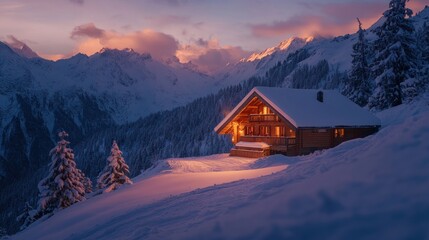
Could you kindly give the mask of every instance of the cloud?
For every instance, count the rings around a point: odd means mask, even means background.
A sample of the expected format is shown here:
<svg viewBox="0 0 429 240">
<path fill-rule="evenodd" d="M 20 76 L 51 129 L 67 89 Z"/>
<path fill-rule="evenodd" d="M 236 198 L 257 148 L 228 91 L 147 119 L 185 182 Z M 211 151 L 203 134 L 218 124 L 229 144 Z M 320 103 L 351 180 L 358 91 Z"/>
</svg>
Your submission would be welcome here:
<svg viewBox="0 0 429 240">
<path fill-rule="evenodd" d="M 256 37 L 273 37 L 287 35 L 294 35 L 304 37 L 315 34 L 328 35 L 337 35 L 354 32 L 356 31 L 356 17 L 360 18 L 365 28 L 368 27 L 381 17 L 383 12 L 388 8 L 388 4 L 385 2 L 377 2 L 355 1 L 357 2 L 339 3 L 315 3 L 301 2 L 300 4 L 309 10 L 306 14 L 293 17 L 283 21 L 276 21 L 269 23 L 249 25 L 252 35 Z"/>
<path fill-rule="evenodd" d="M 17 39 L 15 36 L 11 35 L 7 35 L 6 38 L 6 42 L 10 47 L 20 49 L 25 46 L 27 45 L 23 42 Z"/>
<path fill-rule="evenodd" d="M 98 28 L 92 23 L 81 25 L 74 28 L 71 34 L 71 37 L 77 40 L 78 37 L 82 38 L 76 51 L 90 55 L 96 53 L 102 48 L 109 48 L 118 49 L 131 48 L 140 53 L 150 53 L 154 58 L 161 59 L 169 58 L 175 56 L 178 49 L 179 45 L 175 38 L 167 34 L 147 29 L 126 34 L 121 34 L 114 31 L 109 31 Z"/>
<path fill-rule="evenodd" d="M 84 0 L 68 0 L 71 2 L 75 4 L 82 5 L 84 4 Z"/>
<path fill-rule="evenodd" d="M 15 36 L 11 35 L 7 35 L 9 36 L 6 36 L 6 40 L 5 43 L 10 47 L 17 53 L 22 56 L 29 58 L 33 58 L 38 57 L 40 56 L 30 48 L 27 44 L 22 41 L 18 40 Z"/>
<path fill-rule="evenodd" d="M 385 2 L 373 2 L 371 3 L 363 1 L 358 2 L 340 3 L 335 3 L 317 4 L 319 9 L 327 16 L 331 16 L 332 20 L 337 24 L 354 22 L 358 16 L 361 19 L 371 19 L 375 17 L 379 18 L 388 7 L 388 4 Z"/>
<path fill-rule="evenodd" d="M 92 23 L 87 23 L 89 24 L 85 24 L 78 26 L 76 26 L 73 30 L 71 34 L 71 38 L 73 39 L 79 37 L 101 38 L 105 35 L 105 31 L 102 29 L 98 28 Z"/>
<path fill-rule="evenodd" d="M 211 74 L 215 74 L 218 70 L 223 68 L 227 65 L 237 63 L 241 59 L 248 56 L 252 53 L 244 50 L 240 47 L 232 46 L 221 46 L 218 40 L 213 38 L 208 40 L 200 39 L 194 40 L 192 44 L 184 45 L 177 51 L 177 56 L 182 63 L 191 62 L 198 66 L 199 70 Z"/>
<path fill-rule="evenodd" d="M 412 9 L 414 13 L 417 13 L 424 9 L 425 6 L 429 6 L 429 2 L 426 0 L 415 0 L 408 2 L 407 6 Z"/>
<path fill-rule="evenodd" d="M 271 23 L 267 24 L 255 24 L 249 25 L 252 35 L 256 37 L 272 37 L 284 35 L 288 34 L 297 35 L 301 36 L 310 34 L 310 35 L 316 32 L 322 28 L 321 23 L 323 20 L 323 18 L 316 16 L 311 16 L 310 15 L 303 17 L 295 17 L 285 21 L 275 21 Z"/>
</svg>

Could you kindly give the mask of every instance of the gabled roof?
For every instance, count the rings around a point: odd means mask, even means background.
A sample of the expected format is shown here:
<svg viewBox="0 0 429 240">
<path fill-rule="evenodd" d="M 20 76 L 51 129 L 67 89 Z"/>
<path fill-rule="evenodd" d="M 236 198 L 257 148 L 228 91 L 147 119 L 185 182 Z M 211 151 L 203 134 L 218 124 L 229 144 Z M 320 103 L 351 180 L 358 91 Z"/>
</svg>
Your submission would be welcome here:
<svg viewBox="0 0 429 240">
<path fill-rule="evenodd" d="M 217 132 L 236 116 L 250 97 L 255 95 L 263 100 L 284 118 L 290 122 L 295 128 L 328 127 L 353 127 L 376 126 L 380 126 L 380 120 L 371 113 L 357 105 L 344 96 L 334 90 L 297 89 L 264 87 L 254 87 L 243 99 L 214 129 Z M 323 102 L 318 101 L 316 97 L 319 91 L 323 91 Z"/>
</svg>

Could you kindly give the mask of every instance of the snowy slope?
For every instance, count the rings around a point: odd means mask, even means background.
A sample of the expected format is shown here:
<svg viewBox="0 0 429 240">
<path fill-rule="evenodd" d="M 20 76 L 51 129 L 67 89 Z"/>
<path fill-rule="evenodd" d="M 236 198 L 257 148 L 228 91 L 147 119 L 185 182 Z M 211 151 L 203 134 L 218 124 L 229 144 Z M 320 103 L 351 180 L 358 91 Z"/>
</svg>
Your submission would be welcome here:
<svg viewBox="0 0 429 240">
<path fill-rule="evenodd" d="M 235 64 L 232 64 L 227 66 L 214 77 L 218 80 L 218 84 L 223 86 L 228 85 L 236 84 L 253 76 L 259 76 L 264 74 L 279 61 L 283 61 L 291 53 L 292 53 L 306 45 L 308 42 L 312 41 L 312 38 L 305 39 L 294 37 L 284 40 L 276 46 L 268 48 L 263 51 L 259 53 L 255 53 L 248 57 Z"/>
<path fill-rule="evenodd" d="M 238 180 L 252 178 L 283 170 L 287 167 L 285 164 L 278 166 L 267 167 L 252 169 L 251 166 L 257 159 L 252 159 L 236 157 L 228 157 L 227 154 L 196 158 L 180 159 L 170 159 L 158 162 L 158 164 L 141 175 L 134 179 L 134 184 L 123 188 L 111 194 L 107 194 L 96 196 L 82 203 L 77 204 L 73 207 L 57 213 L 54 217 L 50 218 L 43 222 L 34 224 L 27 232 L 17 235 L 17 239 L 60 239 L 70 238 L 82 239 L 81 232 L 75 229 L 95 228 L 93 224 L 101 226 L 116 218 L 122 212 L 131 212 L 141 207 L 166 198 L 196 189 Z M 51 231 L 54 229 L 62 229 L 57 232 Z M 58 221 L 57 216 L 63 220 Z M 76 222 L 75 219 L 81 219 Z M 117 206 L 113 208 L 109 206 Z"/>
<path fill-rule="evenodd" d="M 382 121 L 382 129 L 376 135 L 346 142 L 335 148 L 300 157 L 288 157 L 277 155 L 259 160 L 238 161 L 223 154 L 206 158 L 178 159 L 165 161 L 135 179 L 137 183 L 109 195 L 98 196 L 62 211 L 43 222 L 38 222 L 23 232 L 17 234 L 11 239 L 44 239 L 52 237 L 66 239 L 260 239 L 427 239 L 429 235 L 429 194 L 426 194 L 429 187 L 429 126 L 429 100 L 425 99 L 411 105 L 404 105 L 381 112 L 378 116 Z M 210 162 L 228 163 L 226 169 L 219 168 L 219 164 L 209 168 Z M 210 185 L 253 177 L 257 178 L 212 186 Z M 192 189 L 196 190 L 187 193 L 175 195 Z"/>
</svg>

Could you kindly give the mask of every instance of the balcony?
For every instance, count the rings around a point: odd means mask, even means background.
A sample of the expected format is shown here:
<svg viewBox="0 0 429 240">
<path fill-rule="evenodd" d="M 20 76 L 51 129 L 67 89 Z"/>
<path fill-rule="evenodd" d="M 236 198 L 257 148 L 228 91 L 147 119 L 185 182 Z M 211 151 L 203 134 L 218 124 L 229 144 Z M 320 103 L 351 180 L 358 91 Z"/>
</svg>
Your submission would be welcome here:
<svg viewBox="0 0 429 240">
<path fill-rule="evenodd" d="M 249 121 L 252 122 L 278 122 L 280 121 L 279 117 L 274 114 L 250 114 L 249 117 Z"/>
<path fill-rule="evenodd" d="M 270 145 L 279 145 L 288 146 L 295 145 L 296 143 L 296 138 L 294 137 L 286 137 L 268 136 L 240 136 L 239 139 L 239 141 L 250 142 L 262 142 L 266 143 Z"/>
</svg>

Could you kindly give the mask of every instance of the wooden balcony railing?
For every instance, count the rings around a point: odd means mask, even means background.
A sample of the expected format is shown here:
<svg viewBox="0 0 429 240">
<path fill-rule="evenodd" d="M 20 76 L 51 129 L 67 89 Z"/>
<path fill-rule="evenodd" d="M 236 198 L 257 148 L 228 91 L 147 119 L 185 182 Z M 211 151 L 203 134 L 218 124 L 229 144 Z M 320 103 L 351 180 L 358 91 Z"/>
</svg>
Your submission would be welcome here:
<svg viewBox="0 0 429 240">
<path fill-rule="evenodd" d="M 294 137 L 287 137 L 267 136 L 240 136 L 239 139 L 239 141 L 251 142 L 264 142 L 270 145 L 281 145 L 286 146 L 295 145 L 296 143 L 296 138 Z"/>
<path fill-rule="evenodd" d="M 273 114 L 250 114 L 249 117 L 249 121 L 252 122 L 276 122 L 280 121 L 279 117 Z"/>
</svg>

